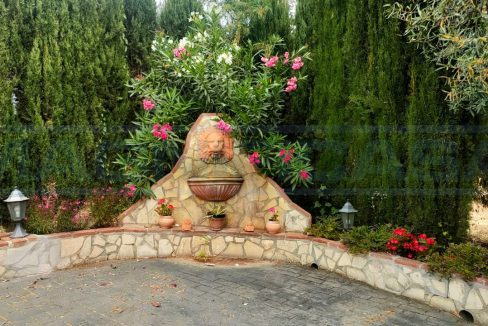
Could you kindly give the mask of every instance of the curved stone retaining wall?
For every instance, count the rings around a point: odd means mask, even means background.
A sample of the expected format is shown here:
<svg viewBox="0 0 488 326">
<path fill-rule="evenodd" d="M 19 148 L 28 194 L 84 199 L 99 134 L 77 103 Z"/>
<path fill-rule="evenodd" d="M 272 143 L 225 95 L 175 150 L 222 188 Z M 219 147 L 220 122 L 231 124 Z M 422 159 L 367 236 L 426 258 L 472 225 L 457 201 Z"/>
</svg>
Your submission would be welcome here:
<svg viewBox="0 0 488 326">
<path fill-rule="evenodd" d="M 428 273 L 426 265 L 417 261 L 381 253 L 371 253 L 367 255 L 351 255 L 343 244 L 325 239 L 307 237 L 301 234 L 286 233 L 274 236 L 264 233 L 212 232 L 204 231 L 180 232 L 176 230 L 115 228 L 90 230 L 44 236 L 32 236 L 22 239 L 0 241 L 0 280 L 45 273 L 81 264 L 106 260 L 162 257 L 174 257 L 203 255 L 285 261 L 305 265 L 315 264 L 320 268 L 326 269 L 369 284 L 374 287 L 424 302 L 432 306 L 455 313 L 465 309 L 473 313 L 488 314 L 488 279 L 478 279 L 474 282 L 467 282 L 457 278 L 443 279 Z"/>
</svg>

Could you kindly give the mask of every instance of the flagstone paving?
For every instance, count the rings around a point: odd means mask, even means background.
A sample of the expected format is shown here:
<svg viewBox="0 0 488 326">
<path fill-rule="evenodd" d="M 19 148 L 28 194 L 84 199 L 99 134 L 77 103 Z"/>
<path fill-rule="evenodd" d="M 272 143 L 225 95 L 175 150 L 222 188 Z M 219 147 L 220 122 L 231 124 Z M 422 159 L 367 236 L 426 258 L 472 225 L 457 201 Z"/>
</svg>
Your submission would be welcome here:
<svg viewBox="0 0 488 326">
<path fill-rule="evenodd" d="M 174 259 L 106 262 L 53 273 L 43 277 L 31 277 L 0 283 L 0 325 L 204 325 L 435 325 L 464 325 L 463 321 L 449 314 L 417 302 L 391 294 L 327 271 L 311 269 L 295 265 L 236 261 L 211 266 L 187 260 Z"/>
</svg>

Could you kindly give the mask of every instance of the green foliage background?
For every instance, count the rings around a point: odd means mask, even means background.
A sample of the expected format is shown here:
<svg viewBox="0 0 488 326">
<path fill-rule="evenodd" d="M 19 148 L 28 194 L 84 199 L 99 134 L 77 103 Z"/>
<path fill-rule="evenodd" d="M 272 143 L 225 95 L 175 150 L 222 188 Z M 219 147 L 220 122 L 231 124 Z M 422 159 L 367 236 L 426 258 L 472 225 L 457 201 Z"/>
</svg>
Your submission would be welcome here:
<svg viewBox="0 0 488 326">
<path fill-rule="evenodd" d="M 325 1 L 321 0 L 299 0 L 297 5 L 296 32 L 297 39 L 308 40 L 314 63 L 309 95 L 291 106 L 290 116 L 308 116 L 306 123 L 312 127 L 315 154 L 316 182 L 327 185 L 329 198 L 334 206 L 341 207 L 347 197 L 359 211 L 357 224 L 391 223 L 412 226 L 416 230 L 439 236 L 449 234 L 454 241 L 466 237 L 468 213 L 473 192 L 473 185 L 483 150 L 482 131 L 486 124 L 481 117 L 474 117 L 462 112 L 455 113 L 447 108 L 442 91 L 445 87 L 434 66 L 401 37 L 402 27 L 400 22 L 386 19 L 384 5 L 391 2 L 386 0 Z"/>
</svg>

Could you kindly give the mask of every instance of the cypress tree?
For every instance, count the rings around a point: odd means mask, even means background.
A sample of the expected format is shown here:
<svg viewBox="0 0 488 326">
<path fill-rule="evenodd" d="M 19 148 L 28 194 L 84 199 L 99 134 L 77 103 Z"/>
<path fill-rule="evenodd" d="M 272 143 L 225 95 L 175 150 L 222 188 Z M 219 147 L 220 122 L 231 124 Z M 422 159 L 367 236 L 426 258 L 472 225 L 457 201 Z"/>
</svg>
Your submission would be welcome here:
<svg viewBox="0 0 488 326">
<path fill-rule="evenodd" d="M 249 39 L 255 42 L 269 40 L 271 35 L 277 35 L 284 41 L 285 47 L 292 44 L 290 34 L 291 20 L 289 16 L 289 5 L 287 0 L 271 0 L 269 4 L 269 9 L 262 14 L 261 15 L 255 14 L 251 17 L 249 31 Z"/>
<path fill-rule="evenodd" d="M 186 35 L 190 25 L 189 19 L 191 12 L 202 12 L 203 8 L 200 0 L 166 0 L 162 8 L 160 18 L 160 25 L 164 32 L 168 35 L 179 39 Z"/>
<path fill-rule="evenodd" d="M 148 70 L 148 59 L 150 52 L 151 46 L 155 33 L 157 24 L 156 17 L 156 4 L 155 0 L 125 0 L 125 24 L 127 43 L 127 55 L 129 66 L 133 74 L 136 75 Z"/>
</svg>

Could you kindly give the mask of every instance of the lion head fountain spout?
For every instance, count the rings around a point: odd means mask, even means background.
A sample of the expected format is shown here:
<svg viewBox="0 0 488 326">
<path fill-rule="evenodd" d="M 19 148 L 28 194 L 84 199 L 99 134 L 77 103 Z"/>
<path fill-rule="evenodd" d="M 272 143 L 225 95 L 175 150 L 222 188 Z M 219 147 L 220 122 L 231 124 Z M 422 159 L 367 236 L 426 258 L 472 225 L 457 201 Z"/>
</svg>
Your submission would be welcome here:
<svg viewBox="0 0 488 326">
<path fill-rule="evenodd" d="M 201 199 L 208 201 L 225 201 L 231 198 L 238 193 L 244 180 L 236 170 L 227 164 L 233 157 L 233 141 L 229 134 L 224 133 L 217 128 L 211 127 L 201 133 L 199 140 L 199 151 L 200 159 L 207 164 L 204 168 L 197 172 L 194 177 L 188 179 L 188 184 L 192 192 Z"/>
</svg>

